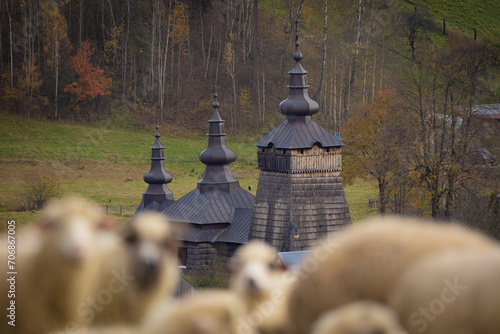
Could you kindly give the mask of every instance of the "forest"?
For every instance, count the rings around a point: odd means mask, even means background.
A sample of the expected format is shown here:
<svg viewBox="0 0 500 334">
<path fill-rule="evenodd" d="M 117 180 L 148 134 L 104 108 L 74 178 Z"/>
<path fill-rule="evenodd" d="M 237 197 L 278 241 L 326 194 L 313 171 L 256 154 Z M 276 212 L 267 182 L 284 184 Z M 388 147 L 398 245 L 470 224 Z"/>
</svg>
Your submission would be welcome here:
<svg viewBox="0 0 500 334">
<path fill-rule="evenodd" d="M 498 125 L 485 131 L 485 125 L 477 116 L 477 105 L 499 103 L 500 7 L 495 1 L 323 0 L 3 0 L 0 4 L 0 111 L 25 118 L 87 123 L 105 122 L 115 127 L 138 128 L 151 127 L 157 117 L 167 126 L 189 130 L 205 129 L 209 117 L 215 84 L 228 134 L 264 134 L 283 120 L 277 105 L 288 96 L 288 72 L 293 65 L 294 38 L 298 27 L 303 66 L 308 70 L 309 95 L 321 105 L 315 120 L 331 132 L 345 139 L 343 178 L 347 183 L 363 176 L 376 179 L 380 190 L 380 211 L 424 215 L 469 221 L 479 215 L 488 230 L 500 214 L 500 184 L 497 158 L 499 153 Z"/>
</svg>

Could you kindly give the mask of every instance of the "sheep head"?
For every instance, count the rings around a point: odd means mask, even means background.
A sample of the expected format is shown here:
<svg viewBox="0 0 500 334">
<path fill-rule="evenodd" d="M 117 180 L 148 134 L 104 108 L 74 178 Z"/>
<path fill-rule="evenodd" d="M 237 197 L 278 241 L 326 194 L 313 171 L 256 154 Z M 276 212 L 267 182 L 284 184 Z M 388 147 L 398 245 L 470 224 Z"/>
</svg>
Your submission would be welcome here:
<svg viewBox="0 0 500 334">
<path fill-rule="evenodd" d="M 177 243 L 175 239 L 174 228 L 161 214 L 152 212 L 143 212 L 134 217 L 126 227 L 123 232 L 123 239 L 126 245 L 130 267 L 137 279 L 139 289 L 145 291 L 161 283 L 159 280 L 165 279 L 166 276 L 170 277 L 177 274 Z"/>
<path fill-rule="evenodd" d="M 99 230 L 107 229 L 113 225 L 113 219 L 101 212 L 97 206 L 84 199 L 77 197 L 70 197 L 60 200 L 50 201 L 44 209 L 40 218 L 36 223 L 40 230 L 43 247 L 56 259 L 73 263 L 77 263 L 82 261 L 90 256 L 94 253 L 96 240 L 96 236 Z"/>
<path fill-rule="evenodd" d="M 276 250 L 270 246 L 262 242 L 252 241 L 245 245 L 240 247 L 231 260 L 231 265 L 234 275 L 233 284 L 233 288 L 237 291 L 244 294 L 248 297 L 257 301 L 268 297 L 272 290 L 283 284 L 283 274 L 284 268 L 278 258 Z"/>
</svg>

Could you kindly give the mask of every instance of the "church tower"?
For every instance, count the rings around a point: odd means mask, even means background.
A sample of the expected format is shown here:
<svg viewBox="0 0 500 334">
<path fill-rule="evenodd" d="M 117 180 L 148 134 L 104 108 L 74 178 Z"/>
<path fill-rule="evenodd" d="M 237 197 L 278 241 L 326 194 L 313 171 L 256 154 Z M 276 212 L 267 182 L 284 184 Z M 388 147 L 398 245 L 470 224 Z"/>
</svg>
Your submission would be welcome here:
<svg viewBox="0 0 500 334">
<path fill-rule="evenodd" d="M 149 172 L 144 175 L 144 181 L 148 184 L 148 188 L 143 193 L 143 199 L 137 210 L 137 212 L 147 209 L 161 211 L 161 208 L 164 208 L 175 202 L 174 201 L 173 193 L 168 188 L 167 184 L 172 181 L 172 177 L 165 169 L 164 163 L 165 157 L 164 152 L 164 148 L 159 139 L 161 137 L 159 130 L 158 120 L 157 119 L 155 138 L 156 138 L 155 142 L 151 148 L 152 152 L 151 161 L 151 167 Z"/>
<path fill-rule="evenodd" d="M 290 76 L 289 97 L 280 103 L 279 110 L 287 117 L 283 122 L 256 143 L 258 150 L 258 166 L 260 170 L 259 182 L 255 202 L 249 239 L 257 239 L 267 242 L 281 251 L 297 251 L 310 249 L 318 239 L 330 232 L 352 225 L 340 174 L 341 168 L 341 148 L 344 144 L 341 140 L 328 132 L 310 117 L 319 111 L 319 105 L 308 96 L 307 72 L 301 64 L 302 55 L 299 49 L 299 41 L 297 32 L 295 43 L 296 49 L 292 56 L 296 63 L 289 72 Z"/>
</svg>

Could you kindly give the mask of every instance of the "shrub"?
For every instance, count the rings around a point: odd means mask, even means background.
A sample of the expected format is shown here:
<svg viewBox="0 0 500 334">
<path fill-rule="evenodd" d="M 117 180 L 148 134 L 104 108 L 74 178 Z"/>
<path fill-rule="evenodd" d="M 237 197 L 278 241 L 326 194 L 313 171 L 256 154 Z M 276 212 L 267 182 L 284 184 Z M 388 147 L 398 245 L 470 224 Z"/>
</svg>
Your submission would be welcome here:
<svg viewBox="0 0 500 334">
<path fill-rule="evenodd" d="M 34 209 L 38 210 L 42 208 L 45 203 L 51 198 L 56 197 L 60 194 L 60 182 L 57 176 L 51 173 L 36 172 L 27 177 L 25 184 L 23 187 L 22 194 L 24 201 L 26 201 L 27 207 L 29 209 Z"/>
</svg>

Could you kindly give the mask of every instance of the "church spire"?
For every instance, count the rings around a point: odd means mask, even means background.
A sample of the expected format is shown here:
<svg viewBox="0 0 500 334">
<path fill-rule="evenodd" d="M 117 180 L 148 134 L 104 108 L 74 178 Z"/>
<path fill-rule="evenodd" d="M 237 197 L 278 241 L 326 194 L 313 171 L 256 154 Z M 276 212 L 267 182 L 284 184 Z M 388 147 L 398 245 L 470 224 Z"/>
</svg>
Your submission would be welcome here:
<svg viewBox="0 0 500 334">
<path fill-rule="evenodd" d="M 288 98 L 280 103 L 279 108 L 282 113 L 287 116 L 309 116 L 318 112 L 319 108 L 318 103 L 310 98 L 308 94 L 307 73 L 308 73 L 301 64 L 300 61 L 302 60 L 303 56 L 299 49 L 300 44 L 298 30 L 298 19 L 296 23 L 295 52 L 293 54 L 293 58 L 296 62 L 292 69 L 288 72 L 290 75 L 290 83 L 288 87 L 290 91 Z"/>
<path fill-rule="evenodd" d="M 151 162 L 151 168 L 149 172 L 144 175 L 144 181 L 149 184 L 148 188 L 143 194 L 144 208 L 153 202 L 162 203 L 165 199 L 169 200 L 173 200 L 173 194 L 166 185 L 172 181 L 172 176 L 165 170 L 164 163 L 165 158 L 164 153 L 164 148 L 159 139 L 160 137 L 158 120 L 157 118 L 156 127 L 156 132 L 153 136 L 156 138 L 155 143 L 151 147 L 152 151 Z"/>
<path fill-rule="evenodd" d="M 214 111 L 210 120 L 209 119 L 208 147 L 199 154 L 200 161 L 207 166 L 202 179 L 198 181 L 198 187 L 201 192 L 209 191 L 217 188 L 231 191 L 240 184 L 233 176 L 230 169 L 229 164 L 236 160 L 236 154 L 226 146 L 225 142 L 224 121 L 221 117 L 218 110 L 220 105 L 217 99 L 217 90 L 215 85 L 214 90 L 214 101 L 212 104 Z"/>
</svg>

